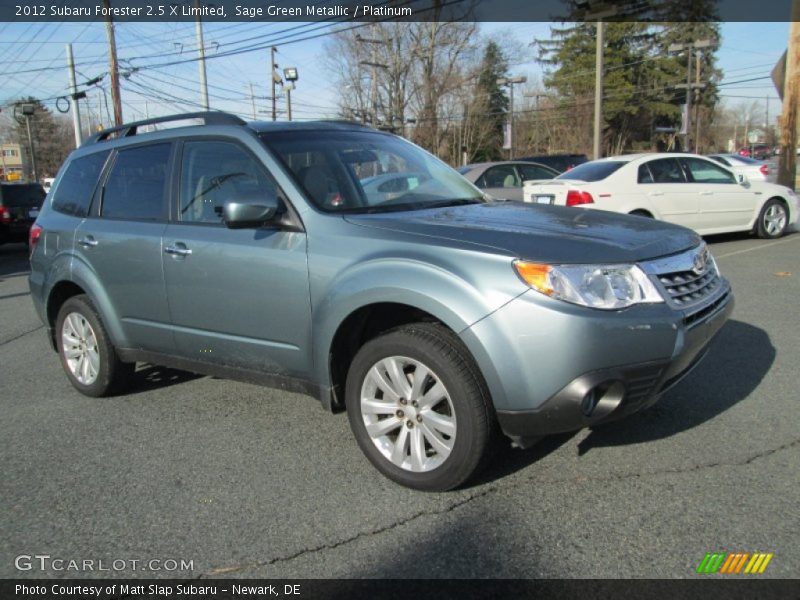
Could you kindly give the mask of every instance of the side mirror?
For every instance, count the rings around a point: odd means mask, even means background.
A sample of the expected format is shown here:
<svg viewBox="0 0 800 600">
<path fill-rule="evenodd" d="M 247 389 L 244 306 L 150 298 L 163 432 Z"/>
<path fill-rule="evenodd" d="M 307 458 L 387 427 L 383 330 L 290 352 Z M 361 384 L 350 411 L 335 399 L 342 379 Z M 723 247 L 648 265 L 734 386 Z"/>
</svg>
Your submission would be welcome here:
<svg viewBox="0 0 800 600">
<path fill-rule="evenodd" d="M 745 174 L 738 174 L 737 179 L 738 179 L 738 183 L 743 185 L 747 184 L 748 180 Z"/>
<path fill-rule="evenodd" d="M 261 198 L 252 200 L 229 201 L 225 203 L 223 207 L 223 221 L 227 227 L 232 229 L 243 228 L 255 228 L 271 221 L 275 218 L 278 212 L 278 204 L 276 198 Z"/>
</svg>

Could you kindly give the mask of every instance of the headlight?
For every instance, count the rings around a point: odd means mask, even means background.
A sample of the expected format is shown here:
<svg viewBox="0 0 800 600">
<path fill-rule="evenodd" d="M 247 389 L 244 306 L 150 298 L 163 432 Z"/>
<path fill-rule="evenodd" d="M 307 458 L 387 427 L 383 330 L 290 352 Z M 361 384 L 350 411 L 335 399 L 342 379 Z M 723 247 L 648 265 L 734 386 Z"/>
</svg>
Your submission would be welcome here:
<svg viewBox="0 0 800 600">
<path fill-rule="evenodd" d="M 571 303 L 593 308 L 609 310 L 624 308 L 641 303 L 657 303 L 665 302 L 653 284 L 637 265 L 550 265 L 517 260 L 512 264 L 520 278 L 534 289 L 546 295 Z"/>
</svg>

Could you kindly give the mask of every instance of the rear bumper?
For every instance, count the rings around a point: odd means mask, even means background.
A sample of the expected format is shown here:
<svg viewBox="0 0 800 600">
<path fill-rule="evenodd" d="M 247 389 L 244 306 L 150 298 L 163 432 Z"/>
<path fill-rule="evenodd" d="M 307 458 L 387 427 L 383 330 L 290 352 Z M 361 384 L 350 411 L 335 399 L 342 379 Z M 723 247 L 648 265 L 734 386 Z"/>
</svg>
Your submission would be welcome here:
<svg viewBox="0 0 800 600">
<path fill-rule="evenodd" d="M 597 315 L 581 318 L 562 319 L 559 314 L 550 315 L 550 324 L 538 322 L 543 316 L 532 315 L 528 325 L 522 317 L 531 307 L 513 307 L 493 323 L 486 323 L 461 336 L 476 356 L 492 393 L 499 422 L 504 433 L 523 446 L 527 440 L 551 434 L 572 431 L 621 418 L 653 404 L 658 397 L 692 370 L 703 358 L 710 342 L 723 326 L 733 309 L 734 300 L 726 281 L 718 296 L 703 311 L 687 319 L 679 312 L 663 306 L 650 306 L 630 313 Z M 506 333 L 505 346 L 489 346 L 490 366 L 484 368 L 486 356 L 474 348 L 478 340 L 472 336 L 490 331 Z M 498 327 L 505 320 L 510 325 Z"/>
</svg>

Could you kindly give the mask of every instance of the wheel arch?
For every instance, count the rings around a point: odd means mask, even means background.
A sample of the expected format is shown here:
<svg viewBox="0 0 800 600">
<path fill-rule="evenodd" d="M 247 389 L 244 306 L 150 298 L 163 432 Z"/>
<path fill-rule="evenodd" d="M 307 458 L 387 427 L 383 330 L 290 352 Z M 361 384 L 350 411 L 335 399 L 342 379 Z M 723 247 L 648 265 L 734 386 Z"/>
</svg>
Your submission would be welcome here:
<svg viewBox="0 0 800 600">
<path fill-rule="evenodd" d="M 327 389 L 330 397 L 327 403 L 329 409 L 335 411 L 342 409 L 344 405 L 344 388 L 349 367 L 353 357 L 364 344 L 383 333 L 399 326 L 417 322 L 435 323 L 446 329 L 455 336 L 468 325 L 443 307 L 434 305 L 430 302 L 415 302 L 405 298 L 387 298 L 383 300 L 369 302 L 351 308 L 347 314 L 341 318 L 335 328 L 330 329 L 324 340 L 315 346 L 315 363 L 318 380 L 324 382 L 323 389 Z"/>
</svg>

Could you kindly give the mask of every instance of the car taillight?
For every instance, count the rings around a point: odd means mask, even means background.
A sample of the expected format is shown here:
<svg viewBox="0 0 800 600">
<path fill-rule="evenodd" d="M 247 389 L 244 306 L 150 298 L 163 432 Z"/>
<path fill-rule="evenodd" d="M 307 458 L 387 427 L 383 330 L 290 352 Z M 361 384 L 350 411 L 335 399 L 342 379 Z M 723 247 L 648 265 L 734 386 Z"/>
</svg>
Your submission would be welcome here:
<svg viewBox="0 0 800 600">
<path fill-rule="evenodd" d="M 574 190 L 570 190 L 567 195 L 566 202 L 566 206 L 573 206 L 585 204 L 594 203 L 593 198 L 591 194 L 585 191 Z"/>
<path fill-rule="evenodd" d="M 42 227 L 38 225 L 34 224 L 31 228 L 29 232 L 29 257 L 31 257 L 37 244 L 42 232 Z"/>
<path fill-rule="evenodd" d="M 10 212 L 7 207 L 0 205 L 0 223 L 7 224 L 11 222 L 11 216 Z"/>
<path fill-rule="evenodd" d="M 765 164 L 761 166 L 759 170 L 765 176 L 766 176 L 770 173 L 769 168 L 767 164 Z"/>
</svg>

